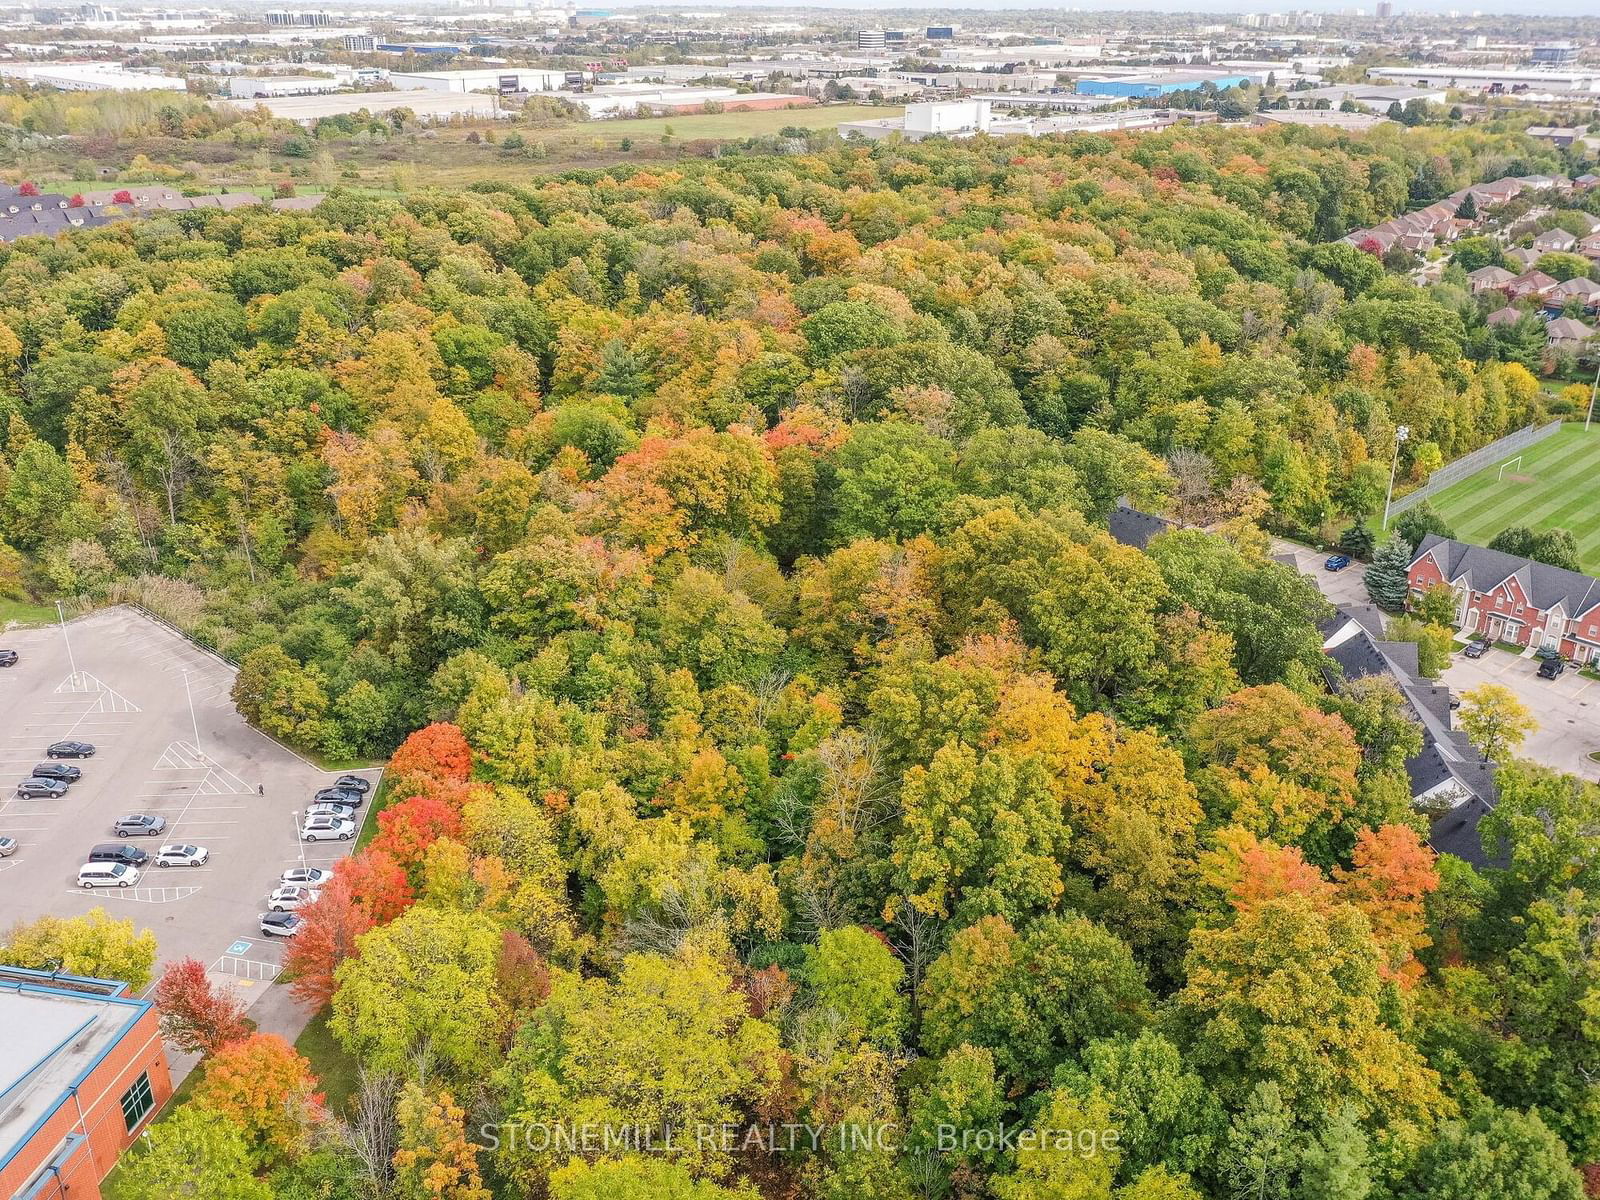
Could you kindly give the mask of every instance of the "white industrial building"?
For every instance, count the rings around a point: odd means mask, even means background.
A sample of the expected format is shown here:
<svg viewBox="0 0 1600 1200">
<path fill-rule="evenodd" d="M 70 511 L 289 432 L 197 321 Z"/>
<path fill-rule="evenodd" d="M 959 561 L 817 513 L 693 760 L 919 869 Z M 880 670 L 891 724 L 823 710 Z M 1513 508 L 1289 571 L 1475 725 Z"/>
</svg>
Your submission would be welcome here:
<svg viewBox="0 0 1600 1200">
<path fill-rule="evenodd" d="M 640 111 L 654 113 L 663 110 L 674 111 L 707 103 L 725 103 L 738 100 L 742 95 L 735 88 L 710 86 L 703 87 L 655 86 L 647 84 L 602 85 L 588 92 L 563 94 L 562 98 L 587 110 L 592 118 L 612 118 L 631 115 Z"/>
<path fill-rule="evenodd" d="M 1375 79 L 1419 87 L 1452 87 L 1468 90 L 1493 90 L 1512 91 L 1520 89 L 1539 92 L 1564 93 L 1600 93 L 1600 72 L 1543 70 L 1513 66 L 1487 66 L 1459 67 L 1448 64 L 1426 64 L 1414 67 L 1370 67 L 1368 74 Z"/>
<path fill-rule="evenodd" d="M 151 72 L 130 70 L 113 63 L 44 63 L 0 63 L 0 77 L 25 80 L 34 85 L 77 91 L 187 91 L 184 78 Z"/>
<path fill-rule="evenodd" d="M 524 91 L 529 92 L 557 91 L 567 83 L 566 71 L 512 67 L 485 69 L 411 72 L 391 72 L 389 78 L 392 85 L 398 90 L 423 90 L 455 93 Z"/>
<path fill-rule="evenodd" d="M 519 110 L 514 106 L 503 105 L 498 95 L 410 90 L 401 91 L 217 100 L 215 104 L 247 111 L 262 106 L 275 117 L 310 125 L 325 117 L 357 113 L 363 110 L 377 116 L 401 108 L 410 109 L 418 119 L 427 122 L 466 118 L 478 119 L 515 118 Z"/>
<path fill-rule="evenodd" d="M 338 79 L 327 75 L 309 76 L 276 75 L 272 76 L 231 76 L 228 81 L 229 95 L 239 98 L 301 96 L 325 94 L 344 90 Z"/>
</svg>

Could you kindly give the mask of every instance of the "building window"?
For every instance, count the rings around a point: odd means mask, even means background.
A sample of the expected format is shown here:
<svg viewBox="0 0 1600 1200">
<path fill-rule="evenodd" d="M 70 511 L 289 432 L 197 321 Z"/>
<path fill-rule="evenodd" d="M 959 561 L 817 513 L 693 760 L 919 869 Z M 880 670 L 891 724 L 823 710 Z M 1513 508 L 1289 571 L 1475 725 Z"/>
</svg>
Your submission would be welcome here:
<svg viewBox="0 0 1600 1200">
<path fill-rule="evenodd" d="M 1517 606 L 1515 609 L 1515 614 L 1519 616 L 1523 615 L 1524 610 L 1522 606 Z"/>
<path fill-rule="evenodd" d="M 120 1102 L 126 1130 L 132 1132 L 153 1107 L 153 1094 L 148 1073 L 144 1072 L 122 1096 Z"/>
</svg>

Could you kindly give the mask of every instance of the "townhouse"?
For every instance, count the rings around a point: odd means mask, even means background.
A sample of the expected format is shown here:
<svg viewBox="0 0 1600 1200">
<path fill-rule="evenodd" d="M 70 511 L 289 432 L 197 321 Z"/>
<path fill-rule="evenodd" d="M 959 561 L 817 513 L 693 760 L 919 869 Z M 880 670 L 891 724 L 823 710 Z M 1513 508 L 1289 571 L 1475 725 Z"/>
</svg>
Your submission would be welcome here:
<svg viewBox="0 0 1600 1200">
<path fill-rule="evenodd" d="M 1456 597 L 1455 624 L 1464 632 L 1527 647 L 1552 647 L 1578 664 L 1600 662 L 1600 581 L 1587 575 L 1429 533 L 1418 546 L 1408 571 L 1412 595 L 1419 596 L 1429 587 L 1448 585 Z"/>
</svg>

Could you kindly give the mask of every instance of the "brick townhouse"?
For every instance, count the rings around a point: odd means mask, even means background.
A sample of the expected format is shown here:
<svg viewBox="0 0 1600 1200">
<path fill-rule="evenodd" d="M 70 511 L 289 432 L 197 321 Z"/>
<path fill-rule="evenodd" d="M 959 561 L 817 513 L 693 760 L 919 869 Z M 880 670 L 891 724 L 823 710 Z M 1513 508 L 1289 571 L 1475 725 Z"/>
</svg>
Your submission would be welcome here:
<svg viewBox="0 0 1600 1200">
<path fill-rule="evenodd" d="M 1551 646 L 1576 663 L 1600 662 L 1600 579 L 1482 547 L 1428 534 L 1418 546 L 1408 572 L 1413 596 L 1441 583 L 1451 586 L 1456 598 L 1455 623 L 1464 631 L 1524 646 Z"/>
<path fill-rule="evenodd" d="M 172 1085 L 152 1003 L 130 997 L 123 983 L 0 966 L 0 1196 L 18 1200 L 99 1200 L 101 1182 L 171 1094 Z"/>
</svg>

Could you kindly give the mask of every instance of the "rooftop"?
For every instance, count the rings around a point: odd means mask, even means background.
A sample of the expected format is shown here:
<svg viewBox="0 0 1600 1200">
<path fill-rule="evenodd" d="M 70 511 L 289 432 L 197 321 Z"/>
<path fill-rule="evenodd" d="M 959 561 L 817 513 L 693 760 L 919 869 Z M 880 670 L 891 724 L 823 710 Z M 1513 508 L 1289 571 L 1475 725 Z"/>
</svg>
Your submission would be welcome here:
<svg viewBox="0 0 1600 1200">
<path fill-rule="evenodd" d="M 0 1167 L 10 1160 L 26 1143 L 36 1126 L 62 1105 L 114 1045 L 150 1007 L 149 1003 L 126 997 L 120 984 L 13 968 L 0 968 Z"/>
</svg>

